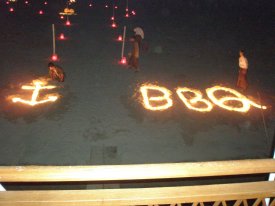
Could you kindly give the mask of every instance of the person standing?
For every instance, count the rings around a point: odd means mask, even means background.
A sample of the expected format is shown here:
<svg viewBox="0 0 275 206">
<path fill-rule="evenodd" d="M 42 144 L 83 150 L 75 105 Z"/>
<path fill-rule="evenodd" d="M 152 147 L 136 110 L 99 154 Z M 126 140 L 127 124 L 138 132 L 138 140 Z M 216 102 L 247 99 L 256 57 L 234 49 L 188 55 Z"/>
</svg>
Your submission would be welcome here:
<svg viewBox="0 0 275 206">
<path fill-rule="evenodd" d="M 244 51 L 242 50 L 240 50 L 239 55 L 240 55 L 239 58 L 239 73 L 237 83 L 237 87 L 241 89 L 241 91 L 246 91 L 248 86 L 247 76 L 248 66 L 248 61 L 246 57 L 244 55 Z"/>
<path fill-rule="evenodd" d="M 140 42 L 138 36 L 135 35 L 134 37 L 130 38 L 130 42 L 132 43 L 132 49 L 131 53 L 128 54 L 128 64 L 129 68 L 134 68 L 136 73 L 137 72 L 139 71 L 139 67 L 138 63 L 139 57 L 140 48 L 139 46 Z"/>
</svg>

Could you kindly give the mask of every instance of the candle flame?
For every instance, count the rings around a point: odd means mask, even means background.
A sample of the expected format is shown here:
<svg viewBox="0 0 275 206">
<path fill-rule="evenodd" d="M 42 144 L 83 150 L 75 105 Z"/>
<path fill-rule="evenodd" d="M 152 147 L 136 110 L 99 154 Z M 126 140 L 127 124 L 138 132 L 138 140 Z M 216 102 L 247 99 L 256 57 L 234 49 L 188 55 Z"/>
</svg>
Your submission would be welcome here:
<svg viewBox="0 0 275 206">
<path fill-rule="evenodd" d="M 198 90 L 193 89 L 185 87 L 183 88 L 178 87 L 180 88 L 177 88 L 176 93 L 177 93 L 179 97 L 189 109 L 201 112 L 209 112 L 212 110 L 213 106 L 213 104 L 209 101 L 205 99 L 202 98 L 202 93 Z M 195 96 L 191 98 L 186 98 L 186 95 L 185 97 L 184 93 L 188 93 L 186 92 L 193 93 Z M 201 103 L 205 105 L 205 107 L 199 107 L 198 103 Z"/>
<path fill-rule="evenodd" d="M 226 110 L 244 113 L 249 111 L 251 106 L 253 106 L 259 109 L 267 109 L 267 106 L 261 105 L 255 102 L 233 89 L 227 87 L 219 86 L 214 86 L 206 89 L 206 93 L 211 102 L 203 97 L 202 93 L 198 90 L 186 87 L 179 87 L 176 89 L 176 93 L 188 109 L 200 112 L 209 112 L 213 109 L 214 105 L 216 105 Z M 163 87 L 151 84 L 144 84 L 139 88 L 143 98 L 143 105 L 146 109 L 154 111 L 162 111 L 167 109 L 173 105 L 173 100 L 169 97 L 172 95 L 171 91 Z M 163 93 L 160 96 L 159 93 Z"/>
<path fill-rule="evenodd" d="M 249 111 L 251 105 L 257 108 L 262 109 L 267 109 L 267 107 L 258 104 L 249 99 L 248 98 L 237 91 L 233 89 L 225 87 L 219 86 L 215 86 L 213 87 L 205 89 L 208 96 L 211 100 L 213 102 L 220 107 L 230 111 L 235 111 L 244 113 L 248 111 Z M 215 92 L 219 92 L 217 91 L 223 91 L 227 93 L 231 93 L 231 95 L 223 97 L 222 96 L 219 100 L 214 94 Z M 231 106 L 226 104 L 226 102 L 231 102 L 229 101 L 234 101 L 238 102 L 242 104 L 242 106 L 240 107 L 233 105 Z M 232 95 L 233 93 L 233 97 Z"/>
<path fill-rule="evenodd" d="M 141 86 L 140 91 L 143 97 L 143 104 L 145 108 L 151 110 L 155 111 L 159 110 L 159 111 L 168 109 L 170 107 L 173 105 L 173 102 L 171 98 L 170 99 L 171 94 L 172 94 L 170 90 L 169 90 L 164 87 L 160 87 L 155 85 L 149 84 Z M 163 93 L 163 96 L 158 96 L 148 97 L 148 94 L 151 89 L 151 92 L 159 92 Z M 152 102 L 164 102 L 162 101 L 166 101 L 166 103 L 162 105 L 156 106 L 151 103 Z"/>
<path fill-rule="evenodd" d="M 58 99 L 58 95 L 48 95 L 46 99 L 41 99 L 43 100 L 37 101 L 37 100 L 39 96 L 39 91 L 43 89 L 47 89 L 48 90 L 56 88 L 56 86 L 50 85 L 46 85 L 47 83 L 47 81 L 39 80 L 33 80 L 32 85 L 24 85 L 20 88 L 22 89 L 25 90 L 33 90 L 33 94 L 32 95 L 31 100 L 25 100 L 18 97 L 16 97 L 12 98 L 12 102 L 16 103 L 18 102 L 30 105 L 30 106 L 34 106 L 38 104 L 42 104 L 48 102 L 54 102 Z"/>
</svg>

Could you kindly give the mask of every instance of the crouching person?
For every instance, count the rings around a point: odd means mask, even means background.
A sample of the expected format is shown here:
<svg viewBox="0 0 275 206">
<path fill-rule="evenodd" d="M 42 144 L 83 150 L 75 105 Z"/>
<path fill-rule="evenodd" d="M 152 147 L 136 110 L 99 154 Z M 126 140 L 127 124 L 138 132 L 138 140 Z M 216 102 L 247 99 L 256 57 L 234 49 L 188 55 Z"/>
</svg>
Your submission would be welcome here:
<svg viewBox="0 0 275 206">
<path fill-rule="evenodd" d="M 49 73 L 50 77 L 52 80 L 56 80 L 60 82 L 64 82 L 65 76 L 65 74 L 63 70 L 60 66 L 53 64 L 55 63 L 50 62 L 48 65 Z"/>
</svg>

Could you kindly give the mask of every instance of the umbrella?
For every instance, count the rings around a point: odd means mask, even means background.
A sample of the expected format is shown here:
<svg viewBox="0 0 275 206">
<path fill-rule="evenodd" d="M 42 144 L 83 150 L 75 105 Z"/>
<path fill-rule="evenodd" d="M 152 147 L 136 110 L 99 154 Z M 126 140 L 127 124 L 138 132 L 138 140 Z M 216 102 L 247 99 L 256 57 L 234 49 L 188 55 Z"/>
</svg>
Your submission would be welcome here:
<svg viewBox="0 0 275 206">
<path fill-rule="evenodd" d="M 144 38 L 144 34 L 143 30 L 139 27 L 136 27 L 136 29 L 135 27 L 133 31 L 135 32 L 135 35 L 140 35 L 143 40 Z"/>
</svg>

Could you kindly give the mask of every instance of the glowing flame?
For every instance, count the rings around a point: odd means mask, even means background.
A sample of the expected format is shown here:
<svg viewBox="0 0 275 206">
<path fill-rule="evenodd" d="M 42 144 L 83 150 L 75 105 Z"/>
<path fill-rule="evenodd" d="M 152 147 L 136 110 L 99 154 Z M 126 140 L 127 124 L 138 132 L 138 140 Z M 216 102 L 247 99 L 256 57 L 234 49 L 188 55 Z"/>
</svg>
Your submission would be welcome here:
<svg viewBox="0 0 275 206">
<path fill-rule="evenodd" d="M 127 62 L 126 57 L 122 57 L 120 61 L 121 64 L 126 64 Z"/>
<path fill-rule="evenodd" d="M 118 41 L 122 41 L 123 40 L 122 35 L 119 35 L 117 39 Z"/>
<path fill-rule="evenodd" d="M 63 33 L 62 32 L 59 36 L 60 41 L 61 40 L 65 40 L 65 37 Z"/>
<path fill-rule="evenodd" d="M 207 88 L 206 91 L 207 95 L 212 102 L 206 99 L 204 99 L 202 93 L 198 90 L 185 87 L 179 87 L 176 89 L 176 93 L 188 109 L 194 110 L 200 112 L 210 112 L 213 108 L 214 104 L 224 109 L 231 111 L 242 112 L 248 112 L 251 106 L 253 106 L 259 109 L 267 109 L 267 107 L 256 103 L 240 93 L 233 89 L 225 87 L 219 86 L 213 86 L 215 87 Z M 172 92 L 164 87 L 149 84 L 145 84 L 139 88 L 143 98 L 143 105 L 146 109 L 156 111 L 166 110 L 173 105 L 173 101 L 170 97 Z M 156 93 L 161 93 L 164 95 L 156 95 Z M 218 94 L 215 92 L 223 92 Z"/>
<path fill-rule="evenodd" d="M 116 28 L 117 26 L 117 25 L 114 21 L 111 26 L 112 28 Z"/>
<path fill-rule="evenodd" d="M 58 98 L 58 96 L 56 95 L 49 95 L 48 94 L 47 99 L 42 99 L 44 100 L 37 101 L 37 99 L 39 95 L 39 91 L 42 89 L 52 89 L 56 88 L 56 86 L 50 85 L 46 86 L 47 82 L 46 81 L 38 80 L 33 80 L 32 84 L 34 84 L 30 86 L 24 85 L 21 88 L 24 90 L 34 90 L 32 96 L 31 100 L 25 100 L 18 97 L 11 98 L 14 103 L 19 102 L 33 106 L 44 103 L 49 102 L 55 102 Z"/>
<path fill-rule="evenodd" d="M 185 87 L 183 88 L 178 87 L 176 91 L 179 97 L 189 109 L 201 112 L 209 112 L 212 110 L 213 106 L 211 102 L 207 100 L 202 98 L 202 93 L 198 90 L 193 89 Z M 195 96 L 191 98 L 188 99 L 184 94 L 184 93 L 188 93 L 187 92 L 193 93 Z M 205 105 L 207 107 L 199 107 L 198 103 L 201 103 Z"/>
<path fill-rule="evenodd" d="M 169 97 L 172 95 L 171 91 L 165 88 L 166 87 L 160 87 L 155 85 L 147 84 L 149 85 L 145 85 L 141 86 L 140 91 L 143 97 L 143 101 L 144 105 L 145 108 L 150 110 L 157 111 L 165 110 L 172 106 L 173 104 L 173 102 L 171 98 Z M 156 96 L 148 97 L 149 94 L 148 94 L 150 90 L 152 91 L 159 92 L 163 93 L 163 96 Z M 164 102 L 162 101 L 166 101 L 166 103 L 162 105 L 156 106 L 151 104 L 151 102 Z"/>
<path fill-rule="evenodd" d="M 58 55 L 57 54 L 54 54 L 51 56 L 51 60 L 54 61 L 58 61 Z"/>
<path fill-rule="evenodd" d="M 265 106 L 260 105 L 254 102 L 235 90 L 230 88 L 219 86 L 213 86 L 215 87 L 205 89 L 208 96 L 211 100 L 213 102 L 217 105 L 227 110 L 232 111 L 243 112 L 247 112 L 250 108 L 251 105 L 257 108 L 262 109 L 267 109 L 267 107 Z M 230 95 L 230 96 L 221 97 L 220 99 L 216 98 L 217 97 L 213 94 L 218 91 L 225 91 L 225 92 L 233 94 L 235 96 Z M 243 105 L 240 107 L 234 106 L 230 106 L 225 103 L 231 101 L 235 101 L 240 103 Z"/>
</svg>

